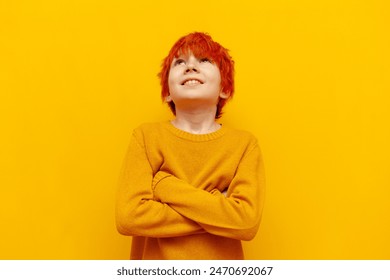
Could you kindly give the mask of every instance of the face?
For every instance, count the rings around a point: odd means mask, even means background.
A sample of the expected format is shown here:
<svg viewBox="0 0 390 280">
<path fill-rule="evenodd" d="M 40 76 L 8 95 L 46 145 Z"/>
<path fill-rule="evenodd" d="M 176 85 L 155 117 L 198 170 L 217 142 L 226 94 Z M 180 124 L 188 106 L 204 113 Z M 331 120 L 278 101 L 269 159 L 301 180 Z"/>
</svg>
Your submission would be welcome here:
<svg viewBox="0 0 390 280">
<path fill-rule="evenodd" d="M 228 98 L 226 94 L 221 92 L 221 78 L 219 68 L 209 58 L 201 57 L 196 57 L 189 51 L 187 54 L 183 54 L 173 60 L 169 74 L 168 83 L 170 95 L 166 99 L 167 102 L 174 101 L 176 109 L 198 106 L 216 106 L 220 98 Z"/>
</svg>

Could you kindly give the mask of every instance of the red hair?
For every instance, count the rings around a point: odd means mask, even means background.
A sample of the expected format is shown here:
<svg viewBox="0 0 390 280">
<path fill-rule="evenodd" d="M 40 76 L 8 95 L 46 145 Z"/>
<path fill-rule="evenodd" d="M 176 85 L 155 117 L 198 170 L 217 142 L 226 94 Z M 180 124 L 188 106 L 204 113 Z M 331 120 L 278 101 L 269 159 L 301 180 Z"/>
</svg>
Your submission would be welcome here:
<svg viewBox="0 0 390 280">
<path fill-rule="evenodd" d="M 211 36 L 205 33 L 195 32 L 182 37 L 172 47 L 167 57 L 163 60 L 160 73 L 158 75 L 162 89 L 161 90 L 161 95 L 164 102 L 169 93 L 168 79 L 172 61 L 181 54 L 186 54 L 191 51 L 195 57 L 205 57 L 209 58 L 218 66 L 221 77 L 221 91 L 229 95 L 229 99 L 220 99 L 217 106 L 216 119 L 221 117 L 223 107 L 230 98 L 232 98 L 234 91 L 234 62 L 229 54 L 227 49 L 222 46 L 218 43 L 212 40 Z M 174 115 L 176 113 L 175 104 L 171 101 L 167 103 Z"/>
</svg>

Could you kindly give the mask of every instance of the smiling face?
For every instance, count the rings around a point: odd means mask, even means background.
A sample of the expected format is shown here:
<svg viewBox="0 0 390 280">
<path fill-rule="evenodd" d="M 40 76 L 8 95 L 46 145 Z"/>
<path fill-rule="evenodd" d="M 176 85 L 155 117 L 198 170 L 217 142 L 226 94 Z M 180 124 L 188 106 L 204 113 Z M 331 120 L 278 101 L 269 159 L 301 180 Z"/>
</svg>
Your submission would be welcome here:
<svg viewBox="0 0 390 280">
<path fill-rule="evenodd" d="M 169 106 L 174 115 L 176 112 L 176 104 L 172 101 L 173 95 L 182 92 L 175 89 L 180 89 L 174 81 L 174 77 L 176 77 L 176 66 L 182 66 L 182 63 L 187 63 L 188 58 L 192 55 L 196 58 L 197 62 L 203 62 L 199 67 L 192 68 L 192 75 L 198 76 L 192 81 L 187 81 L 186 86 L 193 84 L 195 90 L 195 85 L 210 86 L 202 81 L 199 77 L 206 73 L 203 68 L 203 63 L 208 62 L 202 59 L 207 58 L 212 62 L 211 64 L 218 69 L 220 81 L 219 85 L 220 89 L 224 94 L 220 97 L 217 105 L 216 118 L 222 117 L 222 109 L 228 100 L 233 97 L 234 89 L 234 62 L 226 49 L 218 43 L 212 40 L 211 36 L 205 33 L 199 32 L 194 32 L 180 38 L 172 47 L 168 54 L 164 59 L 161 66 L 161 70 L 158 75 L 160 79 L 161 89 L 161 97 Z M 175 65 L 178 59 L 184 60 Z M 178 98 L 176 102 L 180 102 Z M 198 70 L 198 74 L 195 70 Z"/>
<path fill-rule="evenodd" d="M 191 51 L 186 54 L 181 54 L 173 60 L 170 68 L 168 80 L 169 94 L 166 98 L 167 102 L 173 101 L 177 110 L 178 109 L 211 108 L 216 107 L 220 98 L 226 99 L 229 96 L 221 91 L 221 75 L 218 67 L 210 58 L 204 57 L 195 57 Z"/>
</svg>

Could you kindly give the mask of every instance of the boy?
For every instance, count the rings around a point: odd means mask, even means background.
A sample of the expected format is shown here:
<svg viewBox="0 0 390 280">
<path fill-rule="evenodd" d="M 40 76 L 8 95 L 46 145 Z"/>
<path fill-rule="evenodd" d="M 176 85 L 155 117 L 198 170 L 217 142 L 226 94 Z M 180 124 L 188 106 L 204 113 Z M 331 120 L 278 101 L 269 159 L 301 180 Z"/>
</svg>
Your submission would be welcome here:
<svg viewBox="0 0 390 280">
<path fill-rule="evenodd" d="M 216 122 L 226 101 L 232 97 L 234 89 L 234 64 L 227 50 L 206 34 L 197 32 L 183 37 L 177 41 L 163 62 L 160 74 L 163 100 L 168 103 L 175 117 L 171 122 L 144 124 L 134 130 L 124 164 L 120 181 L 116 207 L 117 230 L 122 234 L 133 236 L 131 255 L 131 259 L 244 259 L 241 240 L 250 240 L 255 236 L 260 222 L 264 193 L 264 175 L 261 154 L 257 141 L 250 133 L 227 128 Z"/>
</svg>

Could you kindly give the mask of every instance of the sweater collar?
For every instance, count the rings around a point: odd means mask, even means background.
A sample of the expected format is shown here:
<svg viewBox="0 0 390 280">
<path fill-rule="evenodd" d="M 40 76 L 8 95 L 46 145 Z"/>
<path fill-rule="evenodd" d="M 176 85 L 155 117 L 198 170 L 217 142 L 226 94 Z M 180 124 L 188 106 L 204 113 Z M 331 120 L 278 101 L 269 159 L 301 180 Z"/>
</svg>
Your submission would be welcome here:
<svg viewBox="0 0 390 280">
<path fill-rule="evenodd" d="M 203 134 L 193 134 L 179 129 L 173 125 L 170 121 L 165 121 L 167 122 L 163 122 L 164 127 L 167 129 L 176 136 L 180 138 L 195 142 L 201 142 L 208 141 L 220 138 L 221 137 L 226 133 L 227 129 L 222 125 L 221 126 L 218 130 L 211 133 Z"/>
</svg>

